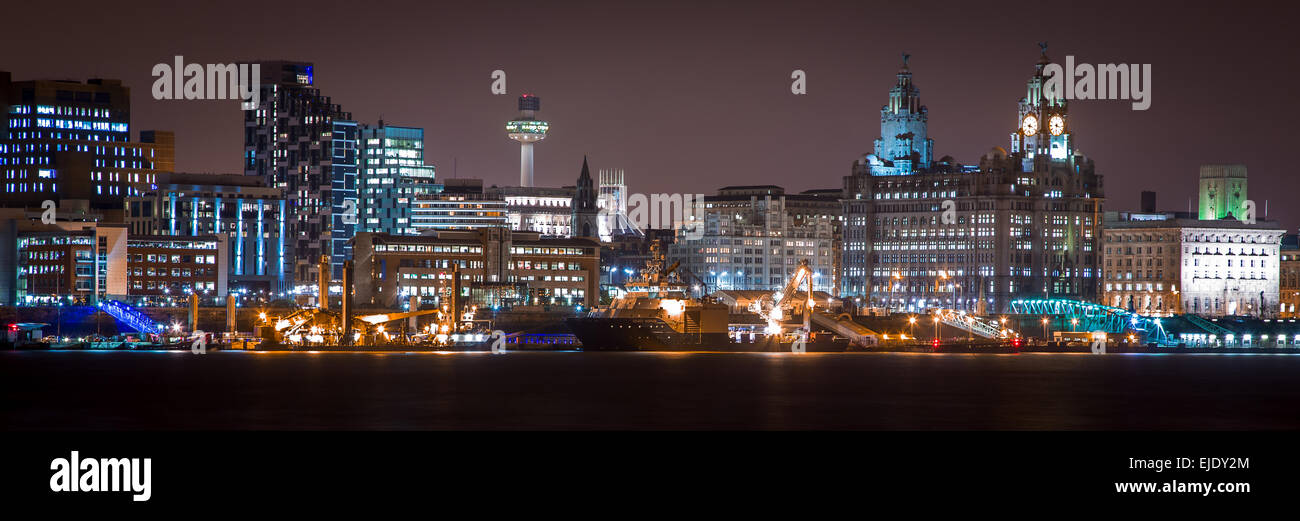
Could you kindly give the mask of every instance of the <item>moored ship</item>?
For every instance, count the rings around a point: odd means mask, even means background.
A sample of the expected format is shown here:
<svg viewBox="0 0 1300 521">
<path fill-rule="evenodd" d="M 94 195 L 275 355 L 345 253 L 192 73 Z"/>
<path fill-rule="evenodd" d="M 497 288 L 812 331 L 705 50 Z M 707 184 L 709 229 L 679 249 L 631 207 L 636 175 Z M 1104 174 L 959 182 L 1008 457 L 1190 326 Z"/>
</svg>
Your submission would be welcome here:
<svg viewBox="0 0 1300 521">
<path fill-rule="evenodd" d="M 640 272 L 624 285 L 625 292 L 607 306 L 595 309 L 582 316 L 567 319 L 566 323 L 586 350 L 657 350 L 725 348 L 730 344 L 728 329 L 729 309 L 725 304 L 692 297 L 689 285 L 681 280 L 676 272 L 677 262 L 667 268 L 657 242 L 652 247 L 652 258 Z"/>
<path fill-rule="evenodd" d="M 730 309 L 726 304 L 707 297 L 697 298 L 691 295 L 691 288 L 677 273 L 678 262 L 667 267 L 657 243 L 652 248 L 652 258 L 641 271 L 624 285 L 625 292 L 607 306 L 592 310 L 585 315 L 567 319 L 566 324 L 581 343 L 583 351 L 621 350 L 645 350 L 656 351 L 675 350 L 764 351 L 844 351 L 849 345 L 846 339 L 827 333 L 814 334 L 768 333 L 757 335 L 750 333 L 732 333 L 730 326 Z"/>
</svg>

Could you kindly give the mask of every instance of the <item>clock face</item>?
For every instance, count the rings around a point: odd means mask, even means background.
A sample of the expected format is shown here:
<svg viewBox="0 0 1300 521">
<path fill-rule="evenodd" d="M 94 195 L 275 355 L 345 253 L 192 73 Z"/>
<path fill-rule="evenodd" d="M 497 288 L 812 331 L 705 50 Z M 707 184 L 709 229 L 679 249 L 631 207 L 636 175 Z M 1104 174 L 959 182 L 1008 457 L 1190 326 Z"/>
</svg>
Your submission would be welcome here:
<svg viewBox="0 0 1300 521">
<path fill-rule="evenodd" d="M 1038 130 L 1038 122 L 1037 117 L 1033 114 L 1028 114 L 1022 122 L 1021 130 L 1025 136 L 1034 136 Z"/>
<path fill-rule="evenodd" d="M 1064 132 L 1065 124 L 1063 117 L 1059 115 L 1053 115 L 1049 121 L 1049 130 L 1053 136 L 1058 136 Z"/>
</svg>

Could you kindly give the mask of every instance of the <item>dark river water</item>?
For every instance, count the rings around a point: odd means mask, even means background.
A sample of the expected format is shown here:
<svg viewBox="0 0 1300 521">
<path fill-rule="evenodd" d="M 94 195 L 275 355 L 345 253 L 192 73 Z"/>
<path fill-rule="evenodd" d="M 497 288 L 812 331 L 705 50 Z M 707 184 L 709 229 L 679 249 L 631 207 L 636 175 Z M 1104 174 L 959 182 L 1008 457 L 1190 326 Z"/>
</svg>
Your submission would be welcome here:
<svg viewBox="0 0 1300 521">
<path fill-rule="evenodd" d="M 84 352 L 0 352 L 0 427 L 7 430 L 60 429 L 883 429 L 1300 429 L 1300 355 L 894 354 L 890 353 L 790 354 L 513 352 L 509 353 L 292 353 Z"/>
</svg>

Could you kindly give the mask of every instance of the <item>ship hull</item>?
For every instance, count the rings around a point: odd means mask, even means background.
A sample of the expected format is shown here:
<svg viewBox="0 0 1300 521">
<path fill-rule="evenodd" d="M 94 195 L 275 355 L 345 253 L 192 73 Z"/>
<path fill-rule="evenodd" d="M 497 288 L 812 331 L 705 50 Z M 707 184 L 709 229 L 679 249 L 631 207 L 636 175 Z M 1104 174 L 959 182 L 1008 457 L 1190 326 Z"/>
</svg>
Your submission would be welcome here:
<svg viewBox="0 0 1300 521">
<path fill-rule="evenodd" d="M 793 347 L 790 342 L 781 342 L 773 338 L 761 337 L 751 342 L 735 341 L 726 333 L 678 333 L 661 320 L 646 318 L 614 318 L 580 317 L 567 319 L 566 323 L 581 344 L 583 351 L 721 351 L 744 352 L 791 352 Z M 811 352 L 842 352 L 848 348 L 847 340 L 833 339 L 828 335 L 818 335 L 804 344 L 804 350 Z"/>
</svg>

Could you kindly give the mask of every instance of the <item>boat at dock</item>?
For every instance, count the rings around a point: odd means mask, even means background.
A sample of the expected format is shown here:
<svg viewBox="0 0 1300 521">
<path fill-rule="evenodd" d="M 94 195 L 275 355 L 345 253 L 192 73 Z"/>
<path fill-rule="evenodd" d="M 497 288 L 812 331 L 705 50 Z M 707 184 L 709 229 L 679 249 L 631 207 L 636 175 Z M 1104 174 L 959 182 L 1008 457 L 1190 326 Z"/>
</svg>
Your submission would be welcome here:
<svg viewBox="0 0 1300 521">
<path fill-rule="evenodd" d="M 646 266 L 624 285 L 624 292 L 607 306 L 592 310 L 584 315 L 566 319 L 566 324 L 580 342 L 584 351 L 629 350 L 668 351 L 734 351 L 753 352 L 846 351 L 850 345 L 848 340 L 831 332 L 811 332 L 809 328 L 794 332 L 779 328 L 756 333 L 751 330 L 730 327 L 730 306 L 710 297 L 693 297 L 690 285 L 677 273 L 678 263 L 667 265 L 659 245 L 655 243 L 652 247 L 652 255 Z"/>
</svg>

